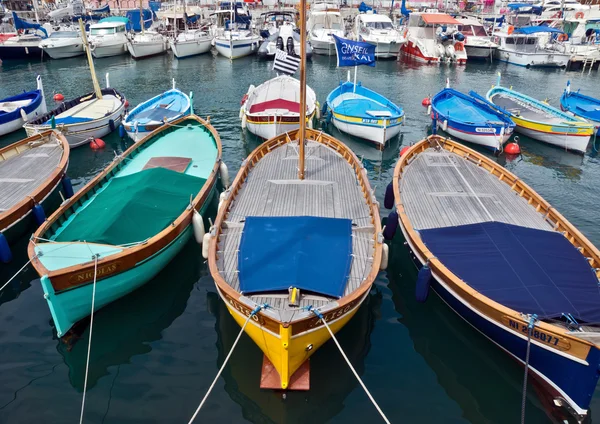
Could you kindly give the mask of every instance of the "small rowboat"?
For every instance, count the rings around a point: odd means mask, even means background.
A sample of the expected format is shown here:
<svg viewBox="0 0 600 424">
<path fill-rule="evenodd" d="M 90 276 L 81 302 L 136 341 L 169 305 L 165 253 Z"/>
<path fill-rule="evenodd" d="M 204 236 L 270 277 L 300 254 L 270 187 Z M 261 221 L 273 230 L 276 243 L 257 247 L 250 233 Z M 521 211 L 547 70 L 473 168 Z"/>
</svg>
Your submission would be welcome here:
<svg viewBox="0 0 600 424">
<path fill-rule="evenodd" d="M 355 154 L 342 143 L 324 133 L 306 129 L 306 168 L 302 179 L 298 174 L 299 162 L 303 151 L 298 142 L 299 130 L 287 133 L 262 143 L 245 161 L 220 207 L 211 235 L 208 254 L 209 267 L 219 294 L 239 326 L 252 316 L 244 330 L 264 353 L 263 368 L 273 370 L 261 383 L 261 388 L 307 390 L 308 358 L 330 338 L 330 334 L 312 308 L 320 311 L 334 333 L 341 329 L 354 315 L 367 296 L 380 267 L 383 249 L 378 206 L 372 193 L 366 173 Z M 261 311 L 251 316 L 258 306 Z M 300 169 L 304 169 L 304 162 L 300 161 Z"/>
<path fill-rule="evenodd" d="M 383 149 L 387 141 L 399 134 L 404 118 L 404 112 L 402 108 L 396 105 L 385 97 L 358 84 L 348 81 L 341 84 L 328 95 L 326 103 L 327 114 L 333 125 L 341 131 L 374 143 L 378 148 Z"/>
<path fill-rule="evenodd" d="M 117 157 L 109 166 L 55 212 L 35 233 L 28 246 L 28 255 L 41 278 L 41 282 L 59 337 L 63 336 L 76 322 L 91 314 L 92 292 L 95 280 L 95 311 L 133 291 L 151 279 L 181 250 L 192 234 L 192 220 L 194 219 L 194 231 L 203 231 L 202 218 L 197 213 L 204 214 L 215 193 L 221 161 L 221 143 L 216 130 L 206 121 L 192 115 L 161 127 Z"/>
<path fill-rule="evenodd" d="M 475 92 L 471 92 L 467 95 L 448 87 L 432 97 L 431 104 L 439 127 L 449 134 L 462 140 L 489 148 L 495 151 L 501 150 L 503 145 L 512 135 L 515 125 L 507 115 L 497 110 L 495 106 L 490 104 Z"/>
<path fill-rule="evenodd" d="M 593 123 L 596 128 L 596 135 L 600 135 L 600 99 L 595 98 L 582 94 L 578 90 L 575 92 L 570 91 L 570 82 L 568 82 L 567 87 L 563 93 L 560 100 L 561 104 L 561 109 L 566 112 L 570 112 L 576 116 L 587 120 Z"/>
<path fill-rule="evenodd" d="M 123 125 L 130 138 L 137 142 L 148 134 L 166 123 L 170 123 L 186 115 L 191 113 L 191 101 L 189 96 L 175 88 L 175 83 L 173 80 L 173 88 L 140 104 L 136 107 L 124 118 Z"/>
<path fill-rule="evenodd" d="M 32 91 L 22 93 L 11 97 L 5 98 L 0 100 L 0 136 L 19 130 L 25 122 L 47 112 L 41 77 L 37 75 L 37 89 Z"/>
<path fill-rule="evenodd" d="M 531 138 L 559 147 L 581 153 L 585 153 L 591 137 L 594 133 L 594 126 L 585 120 L 566 113 L 545 103 L 504 87 L 495 86 L 486 94 L 489 101 L 510 113 L 511 118 L 517 126 L 517 131 Z"/>
<path fill-rule="evenodd" d="M 599 378 L 600 348 L 600 293 L 597 286 L 600 273 L 600 251 L 558 212 L 520 179 L 493 161 L 461 144 L 434 135 L 415 144 L 401 156 L 394 173 L 393 191 L 399 226 L 412 253 L 415 264 L 420 268 L 416 290 L 418 300 L 424 301 L 431 287 L 456 313 L 521 364 L 526 364 L 526 352 L 529 348 L 528 372 L 554 400 L 553 404 L 566 407 L 581 421 L 585 417 Z"/>
<path fill-rule="evenodd" d="M 66 176 L 69 154 L 69 147 L 63 135 L 53 131 L 49 131 L 27 138 L 0 149 L 0 238 L 5 239 L 0 241 L 0 262 L 8 262 L 12 256 L 8 244 L 15 241 L 30 229 L 43 223 L 46 213 L 51 213 L 60 203 L 59 191 L 61 187 L 61 181 L 64 188 L 64 197 L 69 197 L 72 193 L 72 188 L 69 180 Z"/>
<path fill-rule="evenodd" d="M 274 78 L 256 87 L 250 86 L 240 111 L 242 122 L 242 128 L 246 127 L 250 132 L 264 139 L 269 139 L 286 132 L 298 129 L 300 120 L 299 109 L 299 96 L 300 84 L 298 80 L 290 76 L 282 75 Z M 307 109 L 306 113 L 309 126 L 311 126 L 317 110 L 315 92 L 307 86 Z"/>
</svg>

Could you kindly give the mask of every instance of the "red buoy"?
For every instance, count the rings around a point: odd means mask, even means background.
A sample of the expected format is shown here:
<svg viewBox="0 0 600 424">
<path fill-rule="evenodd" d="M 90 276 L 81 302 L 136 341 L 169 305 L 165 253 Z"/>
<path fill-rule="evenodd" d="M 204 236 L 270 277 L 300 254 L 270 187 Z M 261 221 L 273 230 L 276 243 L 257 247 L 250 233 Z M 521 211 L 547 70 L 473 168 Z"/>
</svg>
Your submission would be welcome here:
<svg viewBox="0 0 600 424">
<path fill-rule="evenodd" d="M 400 152 L 400 157 L 402 157 L 410 148 L 410 146 L 406 146 L 402 148 Z"/>
<path fill-rule="evenodd" d="M 129 105 L 129 104 L 128 100 L 125 100 L 124 105 L 125 109 L 128 109 Z"/>
<path fill-rule="evenodd" d="M 521 153 L 521 150 L 519 145 L 520 144 L 513 142 L 507 144 L 504 148 L 504 152 L 507 154 L 512 155 L 517 155 Z"/>
<path fill-rule="evenodd" d="M 93 139 L 90 143 L 90 147 L 94 150 L 96 150 L 101 149 L 105 147 L 105 143 L 102 139 L 96 138 L 98 139 Z"/>
<path fill-rule="evenodd" d="M 64 99 L 64 95 L 63 95 L 59 93 L 58 93 L 54 95 L 53 98 L 56 101 L 63 101 Z"/>
<path fill-rule="evenodd" d="M 431 105 L 431 99 L 428 97 L 427 97 L 422 100 L 422 105 L 423 107 L 427 107 Z"/>
</svg>

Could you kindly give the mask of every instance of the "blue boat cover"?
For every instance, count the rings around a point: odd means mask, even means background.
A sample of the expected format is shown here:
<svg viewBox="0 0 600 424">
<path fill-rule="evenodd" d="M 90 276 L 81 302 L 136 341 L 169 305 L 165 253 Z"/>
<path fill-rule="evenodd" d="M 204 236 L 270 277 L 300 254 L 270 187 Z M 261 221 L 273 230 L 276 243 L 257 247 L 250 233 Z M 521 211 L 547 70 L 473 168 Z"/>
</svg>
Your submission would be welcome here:
<svg viewBox="0 0 600 424">
<path fill-rule="evenodd" d="M 477 224 L 424 230 L 420 231 L 421 238 L 437 258 L 456 275 L 480 293 L 501 304 L 522 313 L 534 313 L 543 318 L 560 318 L 563 313 L 570 313 L 581 322 L 600 322 L 600 291 L 595 273 L 581 253 L 559 232 L 546 231 L 495 222 L 486 222 Z"/>
<path fill-rule="evenodd" d="M 559 29 L 546 26 L 527 26 L 525 27 L 521 27 L 514 30 L 514 33 L 519 34 L 526 34 L 547 33 L 563 33 L 563 31 Z"/>
<path fill-rule="evenodd" d="M 350 270 L 352 247 L 352 225 L 350 219 L 329 218 L 305 216 L 294 216 L 290 217 L 246 217 L 238 255 L 238 266 L 241 292 L 245 294 L 252 293 L 280 291 L 293 287 L 327 296 L 339 298 L 343 296 Z"/>
<path fill-rule="evenodd" d="M 139 9 L 135 9 L 127 11 L 126 16 L 129 20 L 131 24 L 131 29 L 136 32 L 141 32 L 142 29 L 140 23 L 140 13 Z M 149 9 L 143 9 L 143 13 L 144 29 L 148 29 L 152 25 L 153 17 L 153 12 Z"/>
<path fill-rule="evenodd" d="M 16 30 L 24 30 L 31 29 L 40 31 L 45 35 L 41 38 L 47 38 L 48 34 L 45 28 L 41 25 L 37 23 L 32 23 L 22 19 L 18 17 L 18 15 L 14 12 L 12 12 L 13 19 L 14 25 Z"/>
</svg>

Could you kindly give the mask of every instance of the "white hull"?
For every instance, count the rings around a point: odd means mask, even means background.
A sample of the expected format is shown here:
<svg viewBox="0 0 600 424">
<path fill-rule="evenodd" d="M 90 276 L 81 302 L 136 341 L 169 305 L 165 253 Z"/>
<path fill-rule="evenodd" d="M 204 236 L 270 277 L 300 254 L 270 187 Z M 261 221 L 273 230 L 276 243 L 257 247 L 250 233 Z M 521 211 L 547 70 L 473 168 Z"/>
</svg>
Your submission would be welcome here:
<svg viewBox="0 0 600 424">
<path fill-rule="evenodd" d="M 260 41 L 259 37 L 255 37 L 246 39 L 235 39 L 231 41 L 227 38 L 221 37 L 215 37 L 215 45 L 217 52 L 227 58 L 232 59 L 248 56 L 254 53 L 258 50 Z"/>
<path fill-rule="evenodd" d="M 464 141 L 482 146 L 494 150 L 500 150 L 502 147 L 508 140 L 512 134 L 512 132 L 504 135 L 502 137 L 493 135 L 481 135 L 466 133 L 456 130 L 452 128 L 448 127 L 445 132 L 452 136 Z M 438 121 L 438 128 L 442 128 L 442 124 Z"/>
<path fill-rule="evenodd" d="M 493 48 L 482 46 L 477 46 L 465 44 L 465 49 L 468 58 L 489 58 L 493 56 L 495 51 L 497 47 L 491 47 Z"/>
<path fill-rule="evenodd" d="M 17 131 L 23 127 L 24 121 L 20 115 L 19 118 L 9 122 L 0 125 L 0 136 L 11 133 L 12 132 Z M 41 104 L 33 111 L 27 115 L 27 119 L 31 120 L 44 113 L 45 113 L 45 99 L 43 99 Z"/>
<path fill-rule="evenodd" d="M 99 58 L 115 56 L 127 53 L 127 45 L 126 41 L 121 43 L 108 45 L 98 45 L 92 50 L 92 54 L 95 58 Z"/>
<path fill-rule="evenodd" d="M 202 54 L 206 53 L 210 51 L 212 47 L 211 40 L 208 39 L 204 41 L 190 41 L 180 42 L 174 43 L 172 39 L 170 42 L 170 47 L 175 57 L 179 58 L 183 58 Z"/>
<path fill-rule="evenodd" d="M 286 132 L 295 130 L 299 128 L 299 124 L 287 123 L 282 124 L 278 123 L 278 124 L 273 123 L 267 124 L 262 123 L 260 124 L 254 124 L 248 121 L 247 126 L 248 131 L 255 135 L 264 139 L 269 139 L 277 136 Z M 273 117 L 273 122 L 275 119 Z"/>
<path fill-rule="evenodd" d="M 366 40 L 362 40 L 376 46 L 375 55 L 378 58 L 394 58 L 398 57 L 401 47 L 403 43 L 401 42 L 390 42 L 380 41 L 378 42 L 364 39 Z"/>
<path fill-rule="evenodd" d="M 341 121 L 334 117 L 333 116 L 332 122 L 336 128 L 342 132 L 349 134 L 353 136 L 367 140 L 374 143 L 382 148 L 384 147 L 386 142 L 400 133 L 401 125 L 396 125 L 385 129 L 385 142 L 384 139 L 384 129 L 377 127 L 352 124 Z"/>
<path fill-rule="evenodd" d="M 76 44 L 64 46 L 56 47 L 47 47 L 43 48 L 44 52 L 52 59 L 61 59 L 75 57 L 82 55 L 85 53 L 83 46 L 83 44 L 79 43 L 81 44 Z"/>
<path fill-rule="evenodd" d="M 563 149 L 574 151 L 581 153 L 585 153 L 591 137 L 589 136 L 579 136 L 560 134 L 550 134 L 532 130 L 517 126 L 517 131 L 533 139 L 544 142 Z"/>
<path fill-rule="evenodd" d="M 331 56 L 336 54 L 336 50 L 334 41 L 324 40 L 320 40 L 315 38 L 311 38 L 310 43 L 312 47 L 313 53 L 323 55 Z"/>
<path fill-rule="evenodd" d="M 132 57 L 137 59 L 147 57 L 164 53 L 167 49 L 167 45 L 166 41 L 160 42 L 153 41 L 153 42 L 134 43 L 130 42 L 127 43 L 127 47 Z"/>
<path fill-rule="evenodd" d="M 496 59 L 520 66 L 529 67 L 533 67 L 537 66 L 542 67 L 566 67 L 570 59 L 570 55 L 557 52 L 521 53 L 506 50 L 498 48 L 495 55 Z"/>
</svg>

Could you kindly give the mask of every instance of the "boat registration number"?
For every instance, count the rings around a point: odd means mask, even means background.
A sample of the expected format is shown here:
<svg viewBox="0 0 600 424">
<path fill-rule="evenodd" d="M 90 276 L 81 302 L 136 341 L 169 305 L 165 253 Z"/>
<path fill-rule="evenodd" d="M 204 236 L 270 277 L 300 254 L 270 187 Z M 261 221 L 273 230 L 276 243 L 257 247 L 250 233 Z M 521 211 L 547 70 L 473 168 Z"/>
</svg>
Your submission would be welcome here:
<svg viewBox="0 0 600 424">
<path fill-rule="evenodd" d="M 571 348 L 570 343 L 568 340 L 562 337 L 554 335 L 534 327 L 531 335 L 532 339 L 563 351 L 567 351 Z M 512 319 L 505 315 L 502 319 L 503 325 L 527 335 L 528 331 L 528 324 L 518 321 Z"/>
<path fill-rule="evenodd" d="M 477 133 L 495 133 L 495 129 L 493 128 L 477 128 L 475 129 Z"/>
<path fill-rule="evenodd" d="M 362 123 L 369 124 L 378 124 L 379 120 L 380 119 L 374 118 L 362 118 Z M 397 124 L 400 120 L 400 118 L 396 118 L 394 119 L 390 119 L 386 120 L 386 125 L 392 125 Z"/>
</svg>

